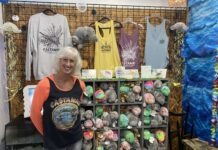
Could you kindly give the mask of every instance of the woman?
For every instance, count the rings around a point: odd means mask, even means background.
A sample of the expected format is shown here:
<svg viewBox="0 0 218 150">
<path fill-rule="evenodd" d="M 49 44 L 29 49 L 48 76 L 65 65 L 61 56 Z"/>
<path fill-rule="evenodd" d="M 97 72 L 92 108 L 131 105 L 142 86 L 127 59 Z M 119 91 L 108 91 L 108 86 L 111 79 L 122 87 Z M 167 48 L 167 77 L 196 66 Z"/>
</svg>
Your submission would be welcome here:
<svg viewBox="0 0 218 150">
<path fill-rule="evenodd" d="M 82 132 L 80 120 L 79 108 L 81 99 L 82 99 L 85 86 L 84 82 L 78 79 L 77 76 L 80 76 L 80 72 L 82 64 L 81 58 L 79 52 L 74 48 L 70 47 L 66 47 L 61 50 L 57 52 L 55 66 L 55 73 L 48 76 L 41 80 L 38 84 L 35 91 L 32 103 L 31 112 L 31 119 L 33 123 L 39 132 L 43 135 L 44 145 L 45 149 L 52 150 L 81 150 L 82 144 Z M 43 116 L 41 112 L 43 108 Z"/>
</svg>

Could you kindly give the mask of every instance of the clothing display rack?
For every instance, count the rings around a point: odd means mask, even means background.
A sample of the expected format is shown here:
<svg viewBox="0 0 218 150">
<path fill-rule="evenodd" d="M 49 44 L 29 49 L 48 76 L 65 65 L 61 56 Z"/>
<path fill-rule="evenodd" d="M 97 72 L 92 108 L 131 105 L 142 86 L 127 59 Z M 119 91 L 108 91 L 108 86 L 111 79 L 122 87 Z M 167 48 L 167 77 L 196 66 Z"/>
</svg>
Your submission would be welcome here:
<svg viewBox="0 0 218 150">
<path fill-rule="evenodd" d="M 48 2 L 22 1 L 17 2 L 10 2 L 7 4 L 3 5 L 3 12 L 4 22 L 10 21 L 16 24 L 22 30 L 21 34 L 14 34 L 14 40 L 16 47 L 16 53 L 18 58 L 21 58 L 17 62 L 15 67 L 17 72 L 16 80 L 20 80 L 22 86 L 37 84 L 37 82 L 33 78 L 30 82 L 25 80 L 24 69 L 25 71 L 25 62 L 26 46 L 28 27 L 29 17 L 37 13 L 49 11 L 54 13 L 58 13 L 63 15 L 67 17 L 71 35 L 75 32 L 76 28 L 82 26 L 88 26 L 94 22 L 106 17 L 119 22 L 124 22 L 127 18 L 131 18 L 132 21 L 138 24 L 141 24 L 144 28 L 139 28 L 139 42 L 140 64 L 141 66 L 143 63 L 144 49 L 145 45 L 146 23 L 146 17 L 155 15 L 168 20 L 166 29 L 169 37 L 169 44 L 168 48 L 170 61 L 169 59 L 170 64 L 177 60 L 172 59 L 176 52 L 174 50 L 176 46 L 174 38 L 175 34 L 169 30 L 169 27 L 177 22 L 186 22 L 187 9 L 184 7 L 141 6 L 120 5 L 98 4 L 87 4 L 87 10 L 84 12 L 80 12 L 77 8 L 75 3 Z M 10 110 L 11 118 L 13 119 L 23 113 L 23 94 L 21 89 L 18 93 L 13 93 L 9 94 L 9 97 L 15 96 L 10 102 Z M 85 44 L 83 49 L 80 50 L 81 55 L 82 59 L 86 61 L 88 65 L 87 69 L 91 69 L 94 68 L 94 54 L 95 56 L 94 44 Z M 131 24 L 126 24 L 122 26 L 128 30 L 125 30 L 131 32 Z M 19 21 L 12 21 L 12 17 L 15 15 L 19 16 Z M 150 22 L 153 24 L 159 24 L 158 20 L 155 19 Z M 168 69 L 169 76 L 173 76 L 173 70 Z M 118 27 L 115 31 L 117 35 L 121 32 Z M 181 95 L 177 93 L 173 98 L 177 99 L 176 97 Z M 90 84 L 94 84 L 94 82 L 90 82 Z M 117 85 L 118 83 L 121 81 L 117 81 Z M 9 89 L 14 87 L 8 87 Z M 10 76 L 8 78 L 10 81 Z"/>
<path fill-rule="evenodd" d="M 83 13 L 78 11 L 75 3 L 67 3 L 47 2 L 22 1 L 18 2 L 12 2 L 8 4 L 4 5 L 4 9 L 5 13 L 4 20 L 7 21 L 11 20 L 12 15 L 18 15 L 21 21 L 15 22 L 19 27 L 23 29 L 24 33 L 28 30 L 27 28 L 28 20 L 30 16 L 37 13 L 42 12 L 47 9 L 49 9 L 57 13 L 59 13 L 67 17 L 70 29 L 72 34 L 78 26 L 88 26 L 92 23 L 104 17 L 110 18 L 116 21 L 122 22 L 126 20 L 126 18 L 131 18 L 135 22 L 141 24 L 145 27 L 144 29 L 140 29 L 140 37 L 139 41 L 145 41 L 146 26 L 146 17 L 155 14 L 159 16 L 168 20 L 169 22 L 168 26 L 180 21 L 186 22 L 186 8 L 182 7 L 178 7 L 174 8 L 170 7 L 146 6 L 139 6 L 121 5 L 87 4 L 87 10 Z M 94 51 L 93 45 L 86 45 L 86 47 L 82 50 L 81 54 L 83 58 L 88 60 L 88 67 L 93 69 Z M 21 36 L 16 39 L 19 43 L 20 49 L 25 49 L 25 43 L 21 44 L 20 41 L 23 41 L 25 37 Z M 141 56 L 143 55 L 144 42 L 139 43 Z M 156 19 L 151 23 L 158 23 Z M 119 33 L 119 29 L 115 31 L 117 31 L 117 35 Z"/>
</svg>

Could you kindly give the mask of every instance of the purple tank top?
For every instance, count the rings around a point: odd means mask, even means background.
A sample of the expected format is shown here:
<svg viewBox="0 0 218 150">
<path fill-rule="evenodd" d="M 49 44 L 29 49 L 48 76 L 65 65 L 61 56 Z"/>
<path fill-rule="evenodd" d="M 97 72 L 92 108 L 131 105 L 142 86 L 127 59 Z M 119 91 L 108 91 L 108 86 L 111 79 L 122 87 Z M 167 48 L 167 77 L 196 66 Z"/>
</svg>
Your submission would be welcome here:
<svg viewBox="0 0 218 150">
<path fill-rule="evenodd" d="M 122 65 L 127 69 L 139 69 L 139 64 L 140 60 L 139 49 L 138 41 L 139 37 L 139 32 L 138 28 L 134 28 L 134 30 L 132 34 L 130 35 L 127 34 L 123 28 L 122 28 L 120 32 L 119 44 L 120 48 L 120 54 L 122 62 Z"/>
</svg>

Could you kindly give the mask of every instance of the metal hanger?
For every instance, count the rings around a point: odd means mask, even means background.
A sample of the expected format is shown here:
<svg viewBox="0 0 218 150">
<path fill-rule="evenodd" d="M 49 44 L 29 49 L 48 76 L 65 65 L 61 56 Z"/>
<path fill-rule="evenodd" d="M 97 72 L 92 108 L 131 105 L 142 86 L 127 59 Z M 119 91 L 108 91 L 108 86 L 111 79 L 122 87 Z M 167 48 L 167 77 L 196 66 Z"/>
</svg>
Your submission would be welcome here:
<svg viewBox="0 0 218 150">
<path fill-rule="evenodd" d="M 57 14 L 55 11 L 49 8 L 47 8 L 43 10 L 43 13 L 47 15 L 53 15 Z"/>
<path fill-rule="evenodd" d="M 144 29 L 144 26 L 141 24 L 137 24 L 139 23 L 134 22 L 132 18 L 126 18 L 125 21 L 122 22 L 122 24 L 129 24 L 129 23 L 134 25 L 135 26 L 139 27 L 140 29 Z"/>
<path fill-rule="evenodd" d="M 159 14 L 151 14 L 149 17 L 149 19 L 159 19 L 161 23 L 163 19 Z"/>
<path fill-rule="evenodd" d="M 108 18 L 110 17 L 104 16 L 102 18 L 97 21 L 103 23 L 110 21 L 111 20 L 113 20 L 112 19 Z M 114 20 L 113 21 L 114 21 L 114 24 L 115 28 L 122 28 L 123 27 L 121 22 Z M 94 26 L 95 22 L 92 22 L 89 26 L 93 27 L 94 29 Z"/>
</svg>

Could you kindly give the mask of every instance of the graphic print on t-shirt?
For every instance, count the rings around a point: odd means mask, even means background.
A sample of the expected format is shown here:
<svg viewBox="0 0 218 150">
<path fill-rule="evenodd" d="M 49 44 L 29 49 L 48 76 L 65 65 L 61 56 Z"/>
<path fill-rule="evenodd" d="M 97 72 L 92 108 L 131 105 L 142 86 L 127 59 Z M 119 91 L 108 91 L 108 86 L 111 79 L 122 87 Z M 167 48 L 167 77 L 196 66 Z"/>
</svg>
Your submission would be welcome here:
<svg viewBox="0 0 218 150">
<path fill-rule="evenodd" d="M 79 108 L 77 103 L 75 99 L 69 99 L 65 98 L 67 99 L 60 99 L 56 101 L 50 106 L 53 107 L 57 105 L 57 107 L 53 110 L 52 114 L 52 118 L 53 122 L 57 129 L 63 130 L 67 130 L 73 127 L 77 119 L 77 117 L 79 113 Z M 76 102 L 76 103 L 72 103 L 75 102 Z"/>
<path fill-rule="evenodd" d="M 56 27 L 53 23 L 52 25 L 48 27 L 44 33 L 40 32 L 41 36 L 39 37 L 41 37 L 39 41 L 44 45 L 43 51 L 48 52 L 46 53 L 51 53 L 55 52 L 59 50 L 60 40 L 60 38 L 63 33 L 61 26 L 60 25 L 57 29 Z"/>
<path fill-rule="evenodd" d="M 129 42 L 123 45 L 121 45 L 122 49 L 122 53 L 121 54 L 123 65 L 126 66 L 130 67 L 130 68 L 136 65 L 136 61 L 135 61 L 137 58 L 136 59 L 137 55 L 137 51 L 139 47 L 131 41 L 129 41 Z"/>
</svg>

